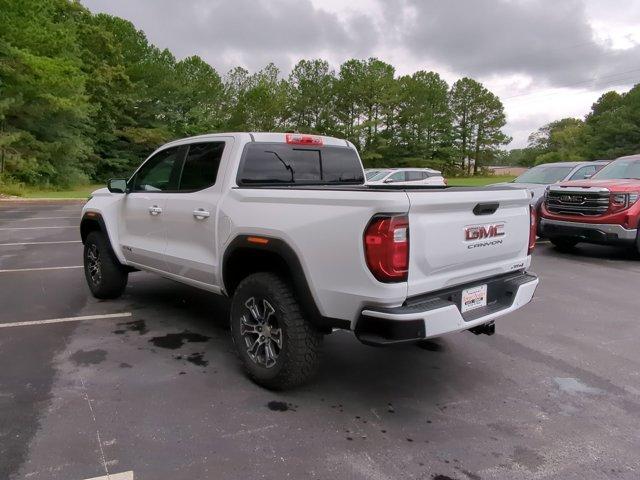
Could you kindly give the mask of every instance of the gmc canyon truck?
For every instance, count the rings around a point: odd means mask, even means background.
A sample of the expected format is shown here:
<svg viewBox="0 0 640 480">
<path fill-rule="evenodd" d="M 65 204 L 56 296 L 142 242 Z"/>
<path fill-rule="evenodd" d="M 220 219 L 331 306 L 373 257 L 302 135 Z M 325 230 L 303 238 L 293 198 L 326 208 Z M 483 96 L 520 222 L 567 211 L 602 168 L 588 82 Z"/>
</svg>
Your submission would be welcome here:
<svg viewBox="0 0 640 480">
<path fill-rule="evenodd" d="M 270 133 L 234 133 L 204 135 L 168 143 L 153 153 L 129 179 L 110 179 L 108 188 L 95 191 L 83 210 L 81 224 L 86 279 L 93 296 L 111 299 L 123 294 L 130 271 L 144 270 L 231 298 L 230 327 L 237 352 L 250 379 L 267 388 L 285 389 L 306 381 L 318 366 L 323 335 L 338 329 L 351 330 L 364 344 L 381 345 L 422 340 L 464 330 L 492 334 L 495 319 L 530 302 L 539 280 L 527 271 L 536 235 L 527 190 L 450 188 L 421 186 L 365 185 L 363 166 L 354 145 L 347 141 L 323 136 Z"/>
<path fill-rule="evenodd" d="M 540 225 L 541 233 L 560 249 L 568 249 L 581 242 L 603 244 L 625 245 L 633 247 L 640 253 L 640 205 L 638 201 L 640 194 L 640 154 L 619 158 L 606 166 L 588 180 L 570 181 L 548 187 L 542 207 Z"/>
</svg>

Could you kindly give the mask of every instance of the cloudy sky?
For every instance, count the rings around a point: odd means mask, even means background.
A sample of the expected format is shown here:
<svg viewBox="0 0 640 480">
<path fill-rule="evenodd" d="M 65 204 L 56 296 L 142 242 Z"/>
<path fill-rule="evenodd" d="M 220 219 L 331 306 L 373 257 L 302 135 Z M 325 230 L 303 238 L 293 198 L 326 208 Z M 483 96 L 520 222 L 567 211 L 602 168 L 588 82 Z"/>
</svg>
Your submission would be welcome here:
<svg viewBox="0 0 640 480">
<path fill-rule="evenodd" d="M 170 49 L 179 59 L 196 53 L 222 73 L 239 64 L 253 72 L 272 61 L 286 73 L 300 58 L 325 58 L 336 68 L 347 58 L 375 56 L 395 66 L 399 76 L 422 69 L 437 71 L 450 83 L 463 76 L 470 76 L 481 81 L 504 101 L 508 118 L 507 132 L 513 137 L 512 148 L 525 146 L 527 136 L 541 125 L 566 116 L 582 117 L 602 92 L 612 89 L 624 91 L 640 81 L 640 0 L 256 0 L 82 0 L 91 11 L 109 13 L 131 20 L 157 46 Z"/>
</svg>

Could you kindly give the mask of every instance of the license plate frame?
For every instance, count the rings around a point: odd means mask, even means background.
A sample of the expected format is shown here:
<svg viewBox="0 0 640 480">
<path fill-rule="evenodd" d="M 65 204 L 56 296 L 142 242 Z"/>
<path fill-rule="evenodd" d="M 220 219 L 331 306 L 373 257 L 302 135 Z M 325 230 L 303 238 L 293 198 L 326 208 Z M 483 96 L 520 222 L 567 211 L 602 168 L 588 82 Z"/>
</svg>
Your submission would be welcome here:
<svg viewBox="0 0 640 480">
<path fill-rule="evenodd" d="M 460 310 L 462 314 L 487 306 L 487 297 L 488 289 L 487 284 L 482 284 L 462 290 L 461 297 Z"/>
</svg>

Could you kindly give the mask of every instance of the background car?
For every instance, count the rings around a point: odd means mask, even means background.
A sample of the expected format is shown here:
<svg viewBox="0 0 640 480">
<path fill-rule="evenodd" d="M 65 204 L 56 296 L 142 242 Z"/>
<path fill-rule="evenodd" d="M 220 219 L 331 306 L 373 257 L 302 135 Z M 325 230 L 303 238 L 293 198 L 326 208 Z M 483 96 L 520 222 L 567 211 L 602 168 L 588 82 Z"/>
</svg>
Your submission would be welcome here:
<svg viewBox="0 0 640 480">
<path fill-rule="evenodd" d="M 511 182 L 496 183 L 490 186 L 510 186 L 514 188 L 527 188 L 533 193 L 531 204 L 538 209 L 543 198 L 547 186 L 564 181 L 573 180 L 581 180 L 588 179 L 610 162 L 609 160 L 594 160 L 596 161 L 576 162 L 563 162 L 542 164 L 531 168 L 519 176 Z"/>
<path fill-rule="evenodd" d="M 391 183 L 396 184 L 446 186 L 446 182 L 441 172 L 433 169 L 425 168 L 398 168 L 392 169 L 381 170 L 371 177 L 367 176 L 367 183 L 374 184 L 387 184 Z"/>
<path fill-rule="evenodd" d="M 388 172 L 390 170 L 386 169 L 365 169 L 365 177 L 367 181 L 368 181 L 375 176 L 384 171 Z"/>
</svg>

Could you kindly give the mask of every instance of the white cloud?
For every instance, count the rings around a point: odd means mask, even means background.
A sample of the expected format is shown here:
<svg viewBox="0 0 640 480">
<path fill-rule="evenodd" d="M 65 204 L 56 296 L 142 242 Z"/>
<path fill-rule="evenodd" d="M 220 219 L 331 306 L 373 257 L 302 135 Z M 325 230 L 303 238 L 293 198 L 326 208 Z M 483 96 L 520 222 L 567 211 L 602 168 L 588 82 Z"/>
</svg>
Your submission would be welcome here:
<svg viewBox="0 0 640 480">
<path fill-rule="evenodd" d="M 507 132 L 515 138 L 510 147 L 524 147 L 528 135 L 544 123 L 568 116 L 583 117 L 600 94 L 609 89 L 626 90 L 640 80 L 640 3 L 636 0 L 578 0 L 472 0 L 449 2 L 438 0 L 196 0 L 177 2 L 173 0 L 83 0 L 88 9 L 120 16 L 129 20 L 146 33 L 150 41 L 162 48 L 168 48 L 179 58 L 197 53 L 222 73 L 239 64 L 253 71 L 272 61 L 286 72 L 300 58 L 326 58 L 335 68 L 347 58 L 375 56 L 395 66 L 397 75 L 408 74 L 420 69 L 437 71 L 450 83 L 463 76 L 471 76 L 481 81 L 503 99 L 508 117 Z"/>
</svg>

